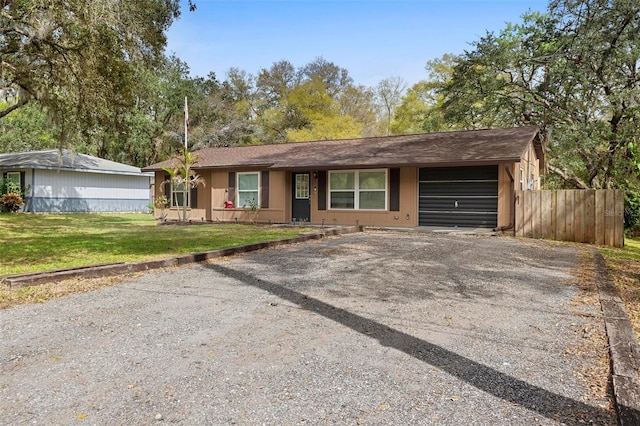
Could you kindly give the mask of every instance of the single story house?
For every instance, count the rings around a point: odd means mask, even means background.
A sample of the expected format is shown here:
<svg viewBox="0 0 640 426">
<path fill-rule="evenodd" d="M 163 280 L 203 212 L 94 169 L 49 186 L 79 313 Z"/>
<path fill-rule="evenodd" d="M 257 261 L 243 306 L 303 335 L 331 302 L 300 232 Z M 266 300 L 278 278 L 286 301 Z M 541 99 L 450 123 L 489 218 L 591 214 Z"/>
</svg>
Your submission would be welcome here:
<svg viewBox="0 0 640 426">
<path fill-rule="evenodd" d="M 54 149 L 50 150 L 0 154 L 0 176 L 12 180 L 25 190 L 25 204 L 22 211 L 42 213 L 65 212 L 149 212 L 152 173 L 142 173 L 139 168 L 70 151 Z"/>
<path fill-rule="evenodd" d="M 204 180 L 206 186 L 199 186 L 187 195 L 190 220 L 221 222 L 254 220 L 267 223 L 307 222 L 311 224 L 415 227 L 420 226 L 510 228 L 514 223 L 514 189 L 540 189 L 540 174 L 544 167 L 544 155 L 538 127 L 531 126 L 505 129 L 479 130 L 251 146 L 210 148 L 195 152 L 198 161 L 193 168 Z M 171 164 L 169 160 L 142 169 L 154 173 L 156 182 L 164 182 L 168 177 L 162 168 Z M 181 190 L 168 184 L 156 186 L 155 196 L 166 195 L 169 200 Z M 173 204 L 168 211 L 168 219 L 176 219 L 178 212 Z"/>
</svg>

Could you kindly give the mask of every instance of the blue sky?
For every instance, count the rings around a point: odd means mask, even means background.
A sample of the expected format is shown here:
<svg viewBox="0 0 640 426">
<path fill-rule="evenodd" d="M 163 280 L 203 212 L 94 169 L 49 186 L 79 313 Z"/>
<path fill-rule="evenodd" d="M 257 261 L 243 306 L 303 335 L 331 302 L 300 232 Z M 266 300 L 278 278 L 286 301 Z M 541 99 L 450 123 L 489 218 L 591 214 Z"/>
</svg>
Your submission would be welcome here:
<svg viewBox="0 0 640 426">
<path fill-rule="evenodd" d="M 256 75 L 261 68 L 269 68 L 273 63 L 284 59 L 289 61 L 297 68 L 303 66 L 319 56 L 346 69 L 357 84 L 373 86 L 385 78 L 397 76 L 403 78 L 409 86 L 427 77 L 424 67 L 428 60 L 438 58 L 447 53 L 461 53 L 488 31 L 499 32 L 507 22 L 520 22 L 520 16 L 528 10 L 546 11 L 548 0 L 248 0 L 195 0 L 198 10 L 189 13 L 184 0 L 182 16 L 169 30 L 167 52 L 174 53 L 189 65 L 192 76 L 205 76 L 213 70 L 221 81 L 232 66 Z"/>
</svg>

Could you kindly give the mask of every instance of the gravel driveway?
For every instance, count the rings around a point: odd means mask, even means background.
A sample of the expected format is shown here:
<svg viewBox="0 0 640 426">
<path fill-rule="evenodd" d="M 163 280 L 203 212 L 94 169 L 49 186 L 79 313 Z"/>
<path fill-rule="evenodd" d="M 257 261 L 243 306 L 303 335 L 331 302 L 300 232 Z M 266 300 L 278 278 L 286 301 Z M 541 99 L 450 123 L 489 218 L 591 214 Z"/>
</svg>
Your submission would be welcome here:
<svg viewBox="0 0 640 426">
<path fill-rule="evenodd" d="M 393 232 L 365 232 L 256 252 L 216 262 L 151 273 L 99 291 L 69 296 L 41 304 L 0 311 L 0 424 L 140 425 L 174 423 L 188 425 L 253 424 L 446 425 L 540 425 L 617 424 L 607 399 L 595 397 L 580 372 L 599 360 L 583 348 L 590 343 L 584 333 L 604 333 L 599 307 L 574 301 L 581 291 L 573 284 L 578 250 L 571 246 L 503 238 Z"/>
</svg>

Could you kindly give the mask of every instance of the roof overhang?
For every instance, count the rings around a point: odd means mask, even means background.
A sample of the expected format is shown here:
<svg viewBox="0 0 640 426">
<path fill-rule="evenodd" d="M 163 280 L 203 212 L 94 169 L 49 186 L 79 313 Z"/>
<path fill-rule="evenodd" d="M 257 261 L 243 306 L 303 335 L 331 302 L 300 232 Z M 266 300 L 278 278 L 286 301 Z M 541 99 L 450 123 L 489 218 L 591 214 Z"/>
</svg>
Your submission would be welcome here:
<svg viewBox="0 0 640 426">
<path fill-rule="evenodd" d="M 148 177 L 152 175 L 141 172 L 139 168 L 132 166 L 79 153 L 75 153 L 65 150 L 46 150 L 44 151 L 36 151 L 0 154 L 0 169 L 7 170 L 48 170 L 116 175 Z"/>
<path fill-rule="evenodd" d="M 316 170 L 395 167 L 411 166 L 416 167 L 435 167 L 498 164 L 519 161 L 533 141 L 537 144 L 536 151 L 543 156 L 540 143 L 539 128 L 534 126 L 505 129 L 488 129 L 437 133 L 293 143 L 214 148 L 209 148 L 197 151 L 198 163 L 193 168 L 194 170 L 225 169 L 239 170 L 243 169 L 284 170 Z M 158 171 L 172 164 L 170 160 L 143 168 L 143 171 Z"/>
</svg>

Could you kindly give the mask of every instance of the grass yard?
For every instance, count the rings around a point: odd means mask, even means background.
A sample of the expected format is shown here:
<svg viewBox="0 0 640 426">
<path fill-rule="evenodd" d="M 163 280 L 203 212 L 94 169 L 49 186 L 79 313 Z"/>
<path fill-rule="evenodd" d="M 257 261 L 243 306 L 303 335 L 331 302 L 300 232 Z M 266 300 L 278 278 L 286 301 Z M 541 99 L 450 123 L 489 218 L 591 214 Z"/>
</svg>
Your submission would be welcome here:
<svg viewBox="0 0 640 426">
<path fill-rule="evenodd" d="M 274 227 L 228 224 L 212 224 L 183 226 L 165 225 L 160 227 L 151 215 L 137 214 L 64 214 L 54 215 L 0 214 L 0 275 L 40 271 L 115 262 L 131 262 L 163 258 L 295 236 L 310 229 L 298 227 Z M 640 337 L 640 239 L 626 238 L 624 249 L 600 248 L 625 305 L 636 334 Z M 51 298 L 113 284 L 114 278 L 92 280 L 72 280 L 63 285 L 49 284 L 12 290 L 0 289 L 0 309 L 17 304 L 42 302 Z"/>
<path fill-rule="evenodd" d="M 625 304 L 627 312 L 637 336 L 640 336 L 640 239 L 625 238 L 625 249 L 599 248 L 606 261 L 607 267 L 617 287 L 621 297 Z"/>
<path fill-rule="evenodd" d="M 115 262 L 131 262 L 162 258 L 295 236 L 310 229 L 294 227 L 275 227 L 229 224 L 213 224 L 182 226 L 167 225 L 159 226 L 150 214 L 59 214 L 42 215 L 20 214 L 0 214 L 0 221 L 0 275 L 30 272 Z"/>
</svg>

